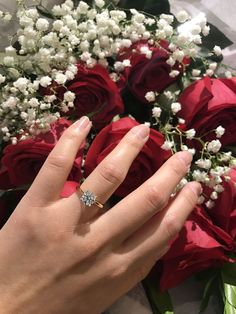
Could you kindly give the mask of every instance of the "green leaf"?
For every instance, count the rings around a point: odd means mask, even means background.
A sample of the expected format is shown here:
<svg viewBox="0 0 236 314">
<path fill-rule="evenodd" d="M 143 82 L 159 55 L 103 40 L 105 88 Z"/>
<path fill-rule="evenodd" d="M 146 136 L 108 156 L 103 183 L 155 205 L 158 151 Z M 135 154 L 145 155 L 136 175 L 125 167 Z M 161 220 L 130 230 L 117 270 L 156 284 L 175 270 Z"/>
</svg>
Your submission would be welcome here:
<svg viewBox="0 0 236 314">
<path fill-rule="evenodd" d="M 200 313 L 204 312 L 204 311 L 207 307 L 209 303 L 209 301 L 212 295 L 214 294 L 216 285 L 218 284 L 218 275 L 216 272 L 208 281 L 205 286 L 203 294 L 202 301 L 200 307 Z"/>
<path fill-rule="evenodd" d="M 234 308 L 230 303 L 229 304 L 226 300 L 224 311 L 224 314 L 235 314 L 236 312 L 235 306 Z"/>
<path fill-rule="evenodd" d="M 156 286 L 149 276 L 142 283 L 151 306 L 152 310 L 154 314 L 174 314 L 172 302 L 169 294 L 168 292 L 161 293 L 163 292 L 158 291 Z"/>
<path fill-rule="evenodd" d="M 228 263 L 223 266 L 223 267 L 221 271 L 221 275 L 223 284 L 223 290 L 225 302 L 224 314 L 235 314 L 236 312 L 236 263 Z"/>
</svg>

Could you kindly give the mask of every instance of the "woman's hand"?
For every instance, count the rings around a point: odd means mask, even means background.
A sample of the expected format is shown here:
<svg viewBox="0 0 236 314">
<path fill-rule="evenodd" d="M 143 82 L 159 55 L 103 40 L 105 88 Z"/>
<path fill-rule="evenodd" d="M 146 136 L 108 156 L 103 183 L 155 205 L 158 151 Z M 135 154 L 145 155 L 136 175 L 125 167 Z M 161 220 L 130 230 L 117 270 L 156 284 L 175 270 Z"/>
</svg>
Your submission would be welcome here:
<svg viewBox="0 0 236 314">
<path fill-rule="evenodd" d="M 84 117 L 67 129 L 45 163 L 31 187 L 14 212 L 0 233 L 0 313 L 35 314 L 71 314 L 75 313 L 86 314 L 100 313 L 145 277 L 158 259 L 167 252 L 171 240 L 177 235 L 195 204 L 201 191 L 200 185 L 194 182 L 187 184 L 174 200 L 169 202 L 170 197 L 176 186 L 188 170 L 192 158 L 188 152 L 178 153 L 168 160 L 158 172 L 135 191 L 106 212 L 94 205 L 90 207 L 86 206 L 81 202 L 79 192 L 66 199 L 60 199 L 60 193 L 67 178 L 78 150 L 91 128 L 91 121 Z M 125 178 L 131 164 L 149 137 L 149 128 L 143 124 L 133 128 L 123 139 L 111 154 L 105 158 L 81 186 L 83 191 L 89 190 L 98 196 L 99 203 L 105 203 Z"/>
</svg>

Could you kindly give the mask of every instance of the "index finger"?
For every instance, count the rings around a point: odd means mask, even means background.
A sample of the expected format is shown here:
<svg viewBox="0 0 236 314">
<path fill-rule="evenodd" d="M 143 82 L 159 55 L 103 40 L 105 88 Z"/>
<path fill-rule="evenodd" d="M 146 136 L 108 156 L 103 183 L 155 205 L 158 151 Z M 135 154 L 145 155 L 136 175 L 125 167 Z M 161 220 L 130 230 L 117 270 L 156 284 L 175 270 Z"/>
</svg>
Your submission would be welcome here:
<svg viewBox="0 0 236 314">
<path fill-rule="evenodd" d="M 91 228 L 98 232 L 102 230 L 102 235 L 104 242 L 107 239 L 115 239 L 121 242 L 139 228 L 154 215 L 159 211 L 165 207 L 168 202 L 170 197 L 177 185 L 187 172 L 192 160 L 192 155 L 187 152 L 179 152 L 173 156 L 157 171 L 155 175 L 148 180 L 141 186 L 116 205 L 112 209 L 102 216 L 91 225 Z M 111 228 L 107 226 L 113 226 Z"/>
<path fill-rule="evenodd" d="M 36 200 L 38 206 L 43 203 L 50 202 L 58 199 L 67 178 L 70 172 L 74 162 L 76 156 L 79 149 L 86 137 L 91 127 L 91 123 L 88 117 L 83 117 L 77 121 L 73 124 L 67 129 L 66 129 L 56 145 L 49 155 L 48 157 L 30 188 L 27 195 L 33 200 Z"/>
</svg>

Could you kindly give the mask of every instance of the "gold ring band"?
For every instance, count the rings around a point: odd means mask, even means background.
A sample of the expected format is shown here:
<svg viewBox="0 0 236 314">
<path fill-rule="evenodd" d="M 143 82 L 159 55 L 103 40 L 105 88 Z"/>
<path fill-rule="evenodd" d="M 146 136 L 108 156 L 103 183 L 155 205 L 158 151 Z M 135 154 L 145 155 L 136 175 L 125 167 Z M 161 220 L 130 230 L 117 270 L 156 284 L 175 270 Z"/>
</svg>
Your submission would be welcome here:
<svg viewBox="0 0 236 314">
<path fill-rule="evenodd" d="M 83 191 L 80 186 L 79 189 L 82 194 L 82 196 L 80 196 L 80 200 L 85 206 L 92 207 L 90 206 L 95 205 L 102 209 L 104 206 L 104 205 L 97 201 L 97 196 L 92 192 L 88 190 L 87 191 Z"/>
</svg>

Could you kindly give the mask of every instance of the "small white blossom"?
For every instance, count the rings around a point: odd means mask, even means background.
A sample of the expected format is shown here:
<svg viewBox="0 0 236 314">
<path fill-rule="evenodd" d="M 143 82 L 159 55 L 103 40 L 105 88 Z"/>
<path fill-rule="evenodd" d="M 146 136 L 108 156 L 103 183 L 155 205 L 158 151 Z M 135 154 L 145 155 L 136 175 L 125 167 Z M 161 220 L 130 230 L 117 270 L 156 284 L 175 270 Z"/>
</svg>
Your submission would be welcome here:
<svg viewBox="0 0 236 314">
<path fill-rule="evenodd" d="M 49 76 L 45 76 L 41 78 L 39 82 L 41 86 L 46 87 L 50 85 L 52 81 L 52 77 L 51 79 Z"/>
<path fill-rule="evenodd" d="M 233 76 L 231 71 L 226 71 L 225 73 L 225 77 L 228 78 L 232 78 Z"/>
<path fill-rule="evenodd" d="M 62 85 L 66 83 L 67 79 L 66 75 L 62 73 L 57 73 L 55 77 L 55 81 L 59 84 Z"/>
<path fill-rule="evenodd" d="M 154 118 L 160 118 L 162 110 L 160 110 L 162 109 L 158 107 L 154 107 L 152 110 L 152 114 Z"/>
<path fill-rule="evenodd" d="M 172 141 L 165 141 L 163 145 L 161 147 L 162 149 L 167 151 L 171 150 L 174 145 L 174 142 Z"/>
<path fill-rule="evenodd" d="M 105 3 L 105 1 L 101 0 L 95 0 L 95 2 L 96 6 L 100 8 L 104 7 Z"/>
<path fill-rule="evenodd" d="M 223 186 L 219 184 L 215 186 L 214 185 L 214 189 L 217 193 L 221 193 L 225 190 Z"/>
<path fill-rule="evenodd" d="M 48 30 L 49 26 L 49 24 L 48 20 L 43 18 L 39 18 L 36 23 L 36 27 L 39 31 L 43 32 Z"/>
<path fill-rule="evenodd" d="M 178 22 L 182 23 L 186 22 L 189 18 L 189 16 L 187 12 L 183 10 L 179 12 L 178 12 L 176 16 L 176 17 L 178 21 Z"/>
<path fill-rule="evenodd" d="M 219 46 L 215 46 L 213 50 L 216 55 L 218 56 L 222 55 L 222 50 Z"/>
<path fill-rule="evenodd" d="M 201 195 L 198 199 L 198 204 L 201 205 L 205 202 L 205 197 Z"/>
<path fill-rule="evenodd" d="M 203 28 L 202 33 L 204 36 L 208 36 L 210 32 L 210 26 L 207 25 Z"/>
<path fill-rule="evenodd" d="M 173 78 L 177 77 L 180 73 L 178 70 L 172 70 L 169 75 L 169 76 Z"/>
<path fill-rule="evenodd" d="M 216 203 L 211 200 L 210 200 L 206 202 L 206 206 L 208 209 L 212 209 L 215 205 L 215 204 Z"/>
<path fill-rule="evenodd" d="M 201 72 L 201 70 L 195 69 L 192 70 L 192 75 L 193 77 L 197 77 L 200 76 Z"/>
<path fill-rule="evenodd" d="M 214 74 L 214 71 L 210 69 L 207 69 L 206 71 L 206 75 L 210 77 Z"/>
<path fill-rule="evenodd" d="M 208 159 L 200 159 L 196 161 L 195 164 L 199 167 L 205 169 L 210 169 L 212 164 L 210 160 Z"/>
<path fill-rule="evenodd" d="M 174 114 L 178 113 L 181 109 L 181 104 L 177 102 L 175 102 L 171 104 L 171 109 Z"/>
<path fill-rule="evenodd" d="M 191 129 L 186 131 L 186 135 L 187 139 L 191 140 L 195 137 L 196 133 L 195 129 Z"/>
<path fill-rule="evenodd" d="M 149 91 L 151 92 L 147 92 L 145 96 L 145 97 L 148 102 L 152 102 L 155 101 L 155 97 L 156 99 L 155 94 L 153 91 Z"/>
<path fill-rule="evenodd" d="M 15 83 L 14 81 L 13 86 L 21 91 L 24 91 L 27 87 L 28 81 L 29 83 L 28 79 L 21 77 L 23 78 L 19 78 Z"/>
<path fill-rule="evenodd" d="M 225 133 L 225 128 L 222 127 L 222 126 L 218 126 L 220 127 L 217 127 L 216 132 L 215 130 L 217 138 L 221 138 Z"/>
<path fill-rule="evenodd" d="M 209 144 L 208 142 L 207 148 L 208 152 L 211 152 L 216 153 L 221 149 L 221 145 L 222 146 L 220 141 L 218 140 L 215 140 L 211 141 Z"/>
<path fill-rule="evenodd" d="M 14 67 L 15 62 L 15 58 L 12 56 L 5 56 L 3 59 L 3 63 L 7 66 Z"/>
<path fill-rule="evenodd" d="M 76 94 L 70 91 L 67 91 L 64 95 L 64 100 L 67 102 L 73 102 L 74 101 L 76 96 L 74 95 Z"/>
</svg>

